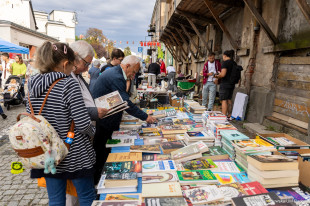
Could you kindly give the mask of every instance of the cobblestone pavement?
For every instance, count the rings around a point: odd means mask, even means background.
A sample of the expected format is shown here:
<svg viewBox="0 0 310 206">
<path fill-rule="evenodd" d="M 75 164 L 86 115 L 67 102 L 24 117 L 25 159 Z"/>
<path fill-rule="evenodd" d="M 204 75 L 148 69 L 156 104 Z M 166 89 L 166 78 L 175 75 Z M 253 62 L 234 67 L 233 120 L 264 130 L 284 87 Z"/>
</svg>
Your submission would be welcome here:
<svg viewBox="0 0 310 206">
<path fill-rule="evenodd" d="M 37 180 L 30 178 L 29 170 L 25 170 L 22 174 L 13 174 L 10 172 L 11 168 L 11 162 L 19 160 L 15 153 L 12 149 L 7 134 L 10 127 L 16 122 L 16 118 L 18 114 L 25 111 L 25 107 L 22 105 L 18 106 L 12 107 L 10 112 L 3 108 L 5 113 L 9 117 L 4 121 L 0 116 L 0 206 L 4 206 L 35 205 L 42 206 L 48 205 L 48 198 L 46 188 L 39 188 L 37 185 Z"/>
</svg>

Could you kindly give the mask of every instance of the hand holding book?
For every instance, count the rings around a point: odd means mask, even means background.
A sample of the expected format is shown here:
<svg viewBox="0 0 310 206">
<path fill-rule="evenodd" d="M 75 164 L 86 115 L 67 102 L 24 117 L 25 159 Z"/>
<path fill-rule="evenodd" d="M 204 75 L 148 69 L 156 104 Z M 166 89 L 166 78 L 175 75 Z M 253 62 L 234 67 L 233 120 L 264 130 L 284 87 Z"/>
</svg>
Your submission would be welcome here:
<svg viewBox="0 0 310 206">
<path fill-rule="evenodd" d="M 98 112 L 98 116 L 100 120 L 101 119 L 109 112 L 109 109 L 101 108 L 97 108 Z"/>
</svg>

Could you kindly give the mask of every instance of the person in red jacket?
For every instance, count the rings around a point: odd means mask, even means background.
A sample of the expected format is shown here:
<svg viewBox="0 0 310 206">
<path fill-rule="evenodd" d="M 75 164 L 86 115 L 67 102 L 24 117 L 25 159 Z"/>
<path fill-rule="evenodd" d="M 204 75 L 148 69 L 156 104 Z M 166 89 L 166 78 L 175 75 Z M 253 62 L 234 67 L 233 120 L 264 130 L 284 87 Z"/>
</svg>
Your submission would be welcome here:
<svg viewBox="0 0 310 206">
<path fill-rule="evenodd" d="M 161 58 L 159 61 L 160 65 L 160 71 L 161 75 L 163 72 L 165 76 L 166 74 L 166 67 L 164 62 Z"/>
<path fill-rule="evenodd" d="M 221 65 L 219 61 L 217 60 L 215 60 L 215 53 L 212 52 L 208 54 L 208 61 L 204 64 L 203 75 L 203 82 L 202 101 L 202 106 L 206 106 L 209 111 L 212 111 L 216 95 L 216 85 L 215 81 L 218 79 L 214 78 L 214 75 L 220 73 L 221 71 Z M 207 104 L 207 100 L 209 94 L 209 98 L 208 107 Z"/>
</svg>

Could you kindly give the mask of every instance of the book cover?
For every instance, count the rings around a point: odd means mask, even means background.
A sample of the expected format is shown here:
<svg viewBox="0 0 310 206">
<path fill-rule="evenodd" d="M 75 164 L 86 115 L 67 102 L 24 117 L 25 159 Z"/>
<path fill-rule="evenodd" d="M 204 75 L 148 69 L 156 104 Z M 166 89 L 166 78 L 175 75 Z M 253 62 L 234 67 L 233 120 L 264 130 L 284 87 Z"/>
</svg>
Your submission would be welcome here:
<svg viewBox="0 0 310 206">
<path fill-rule="evenodd" d="M 171 158 L 174 159 L 182 159 L 182 158 L 190 156 L 195 154 L 200 153 L 200 151 L 197 145 L 189 145 L 184 147 L 184 144 L 183 146 L 176 150 L 171 152 Z"/>
<path fill-rule="evenodd" d="M 130 151 L 133 152 L 138 152 L 153 153 L 161 153 L 159 145 L 134 145 L 130 146 Z"/>
<path fill-rule="evenodd" d="M 209 149 L 207 145 L 202 141 L 198 141 L 191 144 L 192 145 L 197 145 L 199 150 L 201 153 L 209 151 Z"/>
<path fill-rule="evenodd" d="M 171 160 L 171 155 L 169 154 L 150 154 L 148 155 L 143 155 L 142 157 L 142 161 L 152 161 L 167 160 Z"/>
<path fill-rule="evenodd" d="M 162 137 L 162 135 L 158 132 L 150 132 L 146 133 L 141 133 L 138 135 L 142 138 L 155 137 Z"/>
<path fill-rule="evenodd" d="M 133 116 L 129 115 L 123 115 L 122 120 L 120 121 L 124 122 L 128 121 L 129 122 L 138 122 L 139 120 L 139 119 Z"/>
<path fill-rule="evenodd" d="M 176 168 L 175 164 L 173 160 L 165 160 L 161 161 L 150 161 L 142 162 L 142 171 L 143 173 L 148 172 L 160 172 L 175 171 L 176 169 Z"/>
<path fill-rule="evenodd" d="M 173 125 L 173 121 L 172 118 L 163 118 L 158 120 L 158 124 L 159 126 L 164 125 Z"/>
<path fill-rule="evenodd" d="M 173 123 L 176 125 L 191 125 L 195 124 L 194 121 L 193 121 L 190 119 L 173 119 Z"/>
<path fill-rule="evenodd" d="M 214 185 L 209 185 L 207 186 L 198 188 L 187 190 L 184 191 L 184 195 L 188 198 L 190 199 L 191 203 L 195 205 L 198 204 L 205 204 L 221 200 L 224 198 L 223 193 L 222 195 L 221 190 Z"/>
<path fill-rule="evenodd" d="M 142 199 L 141 194 L 107 194 L 105 200 L 108 201 L 114 201 L 129 200 L 133 200 L 137 201 L 142 202 Z"/>
<path fill-rule="evenodd" d="M 133 130 L 125 130 L 123 131 L 114 131 L 112 135 L 112 139 L 128 138 L 137 138 L 138 134 L 137 131 Z"/>
<path fill-rule="evenodd" d="M 109 155 L 106 162 L 118 162 L 135 161 L 142 161 L 142 153 L 136 152 L 125 152 L 123 153 L 109 153 Z"/>
<path fill-rule="evenodd" d="M 176 141 L 166 142 L 162 142 L 160 145 L 161 148 L 164 154 L 168 154 L 175 150 L 179 149 L 184 147 L 185 145 L 183 141 L 178 140 Z"/>
<path fill-rule="evenodd" d="M 221 155 L 225 155 L 227 154 L 221 147 L 217 146 L 211 146 L 213 147 L 209 147 L 209 152 L 203 154 L 203 156 L 212 156 Z"/>
<path fill-rule="evenodd" d="M 186 133 L 189 139 L 194 139 L 192 140 L 197 139 L 202 139 L 206 138 L 206 135 L 202 132 L 188 132 Z"/>
<path fill-rule="evenodd" d="M 222 137 L 223 138 L 229 141 L 236 140 L 243 140 L 250 139 L 249 137 L 240 132 L 236 130 L 224 130 L 220 131 L 220 133 Z"/>
<path fill-rule="evenodd" d="M 105 163 L 103 168 L 103 172 L 110 173 L 127 173 L 132 172 L 141 173 L 142 171 L 142 165 L 141 161 L 130 161 L 126 162 L 107 162 Z"/>
<path fill-rule="evenodd" d="M 142 196 L 143 198 L 152 197 L 182 197 L 182 193 L 181 188 L 179 183 L 175 182 L 166 182 L 164 183 L 145 184 L 142 184 Z"/>
<path fill-rule="evenodd" d="M 170 108 L 172 109 L 167 109 L 165 110 L 167 118 L 168 117 L 176 116 L 177 112 L 174 108 Z"/>
<path fill-rule="evenodd" d="M 140 204 L 140 202 L 138 201 L 127 200 L 121 201 L 108 201 L 97 200 L 93 201 L 93 202 L 91 206 L 139 206 Z"/>
<path fill-rule="evenodd" d="M 285 156 L 281 155 L 252 155 L 248 156 L 260 162 L 267 163 L 271 163 L 288 162 L 293 162 L 294 160 Z"/>
<path fill-rule="evenodd" d="M 123 100 L 121 96 L 118 91 L 116 91 L 108 94 L 95 99 L 95 101 L 96 107 L 102 108 L 111 109 L 123 103 Z"/>
<path fill-rule="evenodd" d="M 248 195 L 243 188 L 239 183 L 232 183 L 230 184 L 220 185 L 218 186 L 221 191 L 222 195 L 223 193 L 224 199 L 221 201 L 227 202 L 231 202 L 231 199 L 235 197 L 239 197 L 243 196 Z"/>
<path fill-rule="evenodd" d="M 165 198 L 145 198 L 145 206 L 187 206 L 187 204 L 184 198 L 182 197 L 167 197 Z"/>
<path fill-rule="evenodd" d="M 245 172 L 239 173 L 222 173 L 214 172 L 215 177 L 218 179 L 219 183 L 223 185 L 227 184 L 236 183 L 236 182 L 241 183 L 247 183 L 252 181 L 250 180 Z"/>
<path fill-rule="evenodd" d="M 134 139 L 130 138 L 125 138 L 123 139 L 108 139 L 106 143 L 106 147 L 109 148 L 114 147 L 125 146 L 129 146 L 134 145 Z"/>
<path fill-rule="evenodd" d="M 109 180 L 128 180 L 137 179 L 137 173 L 135 172 L 131 172 L 127 173 L 107 173 L 106 176 L 106 178 L 104 179 Z"/>
<path fill-rule="evenodd" d="M 277 151 L 279 152 L 283 155 L 287 157 L 288 158 L 296 160 L 298 159 L 299 153 L 296 151 Z"/>
<path fill-rule="evenodd" d="M 280 199 L 274 192 L 270 192 L 272 193 L 261 194 L 249 196 L 245 196 L 233 198 L 232 199 L 233 204 L 237 206 L 243 206 L 262 205 L 260 206 L 269 205 L 275 205 L 278 203 L 280 203 Z"/>
<path fill-rule="evenodd" d="M 156 111 L 158 111 L 158 109 L 143 109 L 143 111 L 150 115 L 154 113 Z"/>
<path fill-rule="evenodd" d="M 169 182 L 177 182 L 178 180 L 177 176 L 175 172 L 159 172 L 155 173 L 143 173 L 142 176 L 142 184 L 158 183 Z"/>
<path fill-rule="evenodd" d="M 217 161 L 213 162 L 217 165 L 217 168 L 213 169 L 214 173 L 215 171 L 218 172 L 225 172 L 238 173 L 242 172 L 240 170 L 235 163 L 236 162 L 228 161 Z"/>
<path fill-rule="evenodd" d="M 217 167 L 215 163 L 210 159 L 201 159 L 199 160 L 193 160 L 187 161 L 182 163 L 183 167 L 187 170 L 205 170 L 215 168 Z"/>
<path fill-rule="evenodd" d="M 177 171 L 177 174 L 180 181 L 185 182 L 190 182 L 207 181 L 216 182 L 217 180 L 212 171 L 208 170 L 193 170 L 191 171 Z"/>
<path fill-rule="evenodd" d="M 142 132 L 145 133 L 158 133 L 158 128 L 148 127 L 144 128 L 142 128 Z"/>
<path fill-rule="evenodd" d="M 265 193 L 269 193 L 268 192 L 259 182 L 256 181 L 254 182 L 245 183 L 241 184 L 241 185 L 248 195 L 253 195 Z"/>
<path fill-rule="evenodd" d="M 289 187 L 285 188 L 280 188 L 268 189 L 267 188 L 268 192 L 272 192 L 276 193 L 276 194 L 281 200 L 285 200 L 288 202 L 292 202 L 306 200 L 310 200 L 310 194 L 308 193 L 303 192 L 299 187 Z"/>
<path fill-rule="evenodd" d="M 183 133 L 187 131 L 187 128 L 183 125 L 163 125 L 160 127 L 163 134 L 179 134 Z"/>
</svg>

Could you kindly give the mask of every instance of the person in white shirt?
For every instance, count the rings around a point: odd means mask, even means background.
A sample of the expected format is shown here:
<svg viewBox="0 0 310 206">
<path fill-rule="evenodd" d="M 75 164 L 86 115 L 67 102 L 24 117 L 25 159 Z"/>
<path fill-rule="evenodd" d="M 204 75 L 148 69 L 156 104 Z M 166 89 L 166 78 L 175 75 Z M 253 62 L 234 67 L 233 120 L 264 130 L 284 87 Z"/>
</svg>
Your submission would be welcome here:
<svg viewBox="0 0 310 206">
<path fill-rule="evenodd" d="M 214 78 L 214 75 L 220 73 L 221 71 L 221 65 L 219 61 L 217 60 L 215 60 L 215 53 L 212 52 L 208 54 L 208 61 L 205 63 L 203 71 L 203 78 L 204 76 L 203 82 L 202 101 L 202 106 L 206 106 L 209 111 L 211 111 L 213 108 L 214 103 L 216 95 L 216 85 L 215 81 L 218 79 Z M 209 101 L 207 106 L 207 100 L 209 94 Z"/>
<path fill-rule="evenodd" d="M 9 58 L 9 54 L 7 53 L 2 53 L 1 57 L 2 61 L 1 70 L 2 70 L 2 74 L 1 79 L 2 87 L 4 90 L 4 86 L 6 81 L 11 74 L 10 70 L 11 68 L 11 63 Z"/>
</svg>

